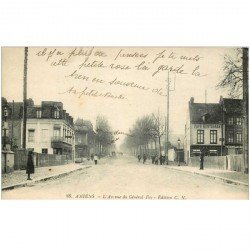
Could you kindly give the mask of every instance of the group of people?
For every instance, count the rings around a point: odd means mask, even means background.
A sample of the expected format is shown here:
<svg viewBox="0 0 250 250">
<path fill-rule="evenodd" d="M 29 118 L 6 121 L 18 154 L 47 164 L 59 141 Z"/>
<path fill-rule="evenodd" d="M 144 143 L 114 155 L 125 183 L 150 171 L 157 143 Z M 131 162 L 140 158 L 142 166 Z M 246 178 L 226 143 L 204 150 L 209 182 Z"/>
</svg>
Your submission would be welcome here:
<svg viewBox="0 0 250 250">
<path fill-rule="evenodd" d="M 152 164 L 159 165 L 157 164 L 164 165 L 166 161 L 166 156 L 164 155 L 165 156 L 161 155 L 159 157 L 156 153 L 156 155 L 152 155 L 151 160 L 152 158 Z"/>
<path fill-rule="evenodd" d="M 143 164 L 145 164 L 145 163 L 147 159 L 147 158 L 146 154 L 143 154 L 143 157 L 142 157 L 141 157 L 140 153 L 137 157 L 138 158 L 138 162 L 140 162 L 141 158 L 144 158 L 143 159 Z"/>
<path fill-rule="evenodd" d="M 90 157 L 91 160 L 95 162 L 95 165 L 97 165 L 98 161 L 98 156 L 99 155 L 95 154 L 92 153 Z M 89 156 L 88 159 L 89 161 Z"/>
<path fill-rule="evenodd" d="M 162 165 L 165 164 L 166 160 L 166 156 L 160 155 L 159 157 L 156 153 L 156 155 L 152 155 L 151 157 L 152 161 L 152 164 L 158 165 L 158 164 Z M 142 161 L 140 160 L 143 159 L 143 163 L 144 165 L 147 159 L 146 153 L 145 155 L 144 153 L 142 158 L 140 154 L 136 157 L 138 158 L 138 162 Z"/>
</svg>

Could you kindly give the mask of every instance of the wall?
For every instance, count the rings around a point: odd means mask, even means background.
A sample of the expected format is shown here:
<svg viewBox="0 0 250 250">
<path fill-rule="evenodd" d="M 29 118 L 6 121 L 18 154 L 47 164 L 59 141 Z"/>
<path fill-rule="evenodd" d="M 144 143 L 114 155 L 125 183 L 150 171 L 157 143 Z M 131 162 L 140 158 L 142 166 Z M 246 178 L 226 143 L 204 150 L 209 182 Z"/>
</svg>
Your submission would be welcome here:
<svg viewBox="0 0 250 250">
<path fill-rule="evenodd" d="M 175 149 L 173 148 L 171 149 L 169 149 L 168 152 L 168 160 L 171 161 L 175 161 L 176 156 Z"/>
<path fill-rule="evenodd" d="M 34 153 L 34 154 L 33 158 L 35 167 L 51 166 L 60 165 L 64 165 L 72 162 L 72 161 L 69 157 L 65 155 L 47 154 Z M 26 169 L 27 164 L 28 152 L 27 150 L 16 150 L 14 154 L 14 169 L 17 170 L 22 169 Z"/>
<path fill-rule="evenodd" d="M 204 168 L 224 169 L 225 170 L 227 169 L 227 165 L 226 156 L 210 156 L 208 157 L 204 157 Z M 196 156 L 198 157 L 190 157 L 189 162 L 189 166 L 195 167 L 199 167 L 200 165 L 200 157 Z"/>
<path fill-rule="evenodd" d="M 1 162 L 1 169 L 2 173 L 8 173 L 13 171 L 14 169 L 14 153 L 11 151 L 2 151 Z M 5 165 L 6 162 L 6 167 Z"/>
<path fill-rule="evenodd" d="M 219 169 L 228 170 L 233 171 L 244 172 L 245 170 L 243 162 L 243 155 L 228 155 L 226 156 L 214 156 L 204 157 L 204 168 Z M 199 167 L 200 165 L 200 158 L 198 157 L 190 157 L 189 162 L 189 166 L 194 167 Z"/>
</svg>

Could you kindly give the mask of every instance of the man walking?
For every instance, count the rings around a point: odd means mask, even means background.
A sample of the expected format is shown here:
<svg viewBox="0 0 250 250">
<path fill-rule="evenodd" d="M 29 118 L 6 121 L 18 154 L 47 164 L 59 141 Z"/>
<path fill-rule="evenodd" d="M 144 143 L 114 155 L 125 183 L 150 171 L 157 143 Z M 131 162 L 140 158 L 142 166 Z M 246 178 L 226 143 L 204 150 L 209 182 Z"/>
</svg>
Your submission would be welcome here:
<svg viewBox="0 0 250 250">
<path fill-rule="evenodd" d="M 202 150 L 200 156 L 200 170 L 203 170 L 204 168 L 204 150 Z"/>
<path fill-rule="evenodd" d="M 95 153 L 94 158 L 95 165 L 97 165 L 98 160 L 97 153 L 96 155 Z"/>
</svg>

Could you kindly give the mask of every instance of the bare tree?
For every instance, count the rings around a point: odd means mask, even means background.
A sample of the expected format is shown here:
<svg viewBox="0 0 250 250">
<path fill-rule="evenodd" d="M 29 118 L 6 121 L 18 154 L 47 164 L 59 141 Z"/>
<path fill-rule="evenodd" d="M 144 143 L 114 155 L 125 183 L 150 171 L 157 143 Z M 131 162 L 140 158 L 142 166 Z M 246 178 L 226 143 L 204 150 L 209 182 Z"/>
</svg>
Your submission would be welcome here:
<svg viewBox="0 0 250 250">
<path fill-rule="evenodd" d="M 113 131 L 110 126 L 106 117 L 99 115 L 98 115 L 96 119 L 96 141 L 98 149 L 98 152 L 101 154 L 107 154 L 109 149 L 111 148 L 115 141 L 114 139 L 114 135 Z"/>
<path fill-rule="evenodd" d="M 217 88 L 224 88 L 228 90 L 228 93 L 230 97 L 234 98 L 238 98 L 242 97 L 243 91 L 243 64 L 242 62 L 243 52 L 241 48 L 236 48 L 233 54 L 234 55 L 225 55 L 224 58 L 224 62 L 222 70 L 223 74 L 222 78 L 218 84 L 217 83 Z"/>
</svg>

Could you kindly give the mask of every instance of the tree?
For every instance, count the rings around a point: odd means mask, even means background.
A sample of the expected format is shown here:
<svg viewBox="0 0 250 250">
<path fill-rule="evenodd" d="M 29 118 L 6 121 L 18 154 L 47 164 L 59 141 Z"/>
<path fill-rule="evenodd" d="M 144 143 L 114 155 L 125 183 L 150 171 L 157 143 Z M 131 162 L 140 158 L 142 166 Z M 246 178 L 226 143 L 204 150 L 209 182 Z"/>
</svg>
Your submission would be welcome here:
<svg viewBox="0 0 250 250">
<path fill-rule="evenodd" d="M 115 140 L 113 131 L 110 126 L 106 117 L 99 115 L 98 115 L 96 119 L 96 141 L 98 149 L 98 152 L 101 154 L 108 154 L 109 149 L 113 147 Z"/>
<path fill-rule="evenodd" d="M 137 119 L 133 126 L 129 131 L 129 136 L 126 137 L 124 141 L 123 148 L 126 149 L 124 148 L 130 149 L 130 152 L 134 154 L 140 154 L 145 153 L 149 154 L 149 143 L 150 141 L 154 141 L 155 145 L 155 150 L 157 147 L 157 143 L 158 141 L 159 154 L 161 154 L 161 139 L 165 132 L 165 128 L 163 118 L 159 113 L 157 115 L 155 114 L 146 115 L 142 117 Z"/>
<path fill-rule="evenodd" d="M 243 52 L 241 48 L 236 48 L 233 54 L 234 55 L 225 55 L 224 58 L 224 62 L 222 70 L 223 74 L 222 78 L 217 85 L 217 88 L 224 88 L 228 90 L 228 93 L 230 97 L 234 98 L 238 98 L 242 97 L 243 93 L 243 64 L 242 62 Z"/>
</svg>

